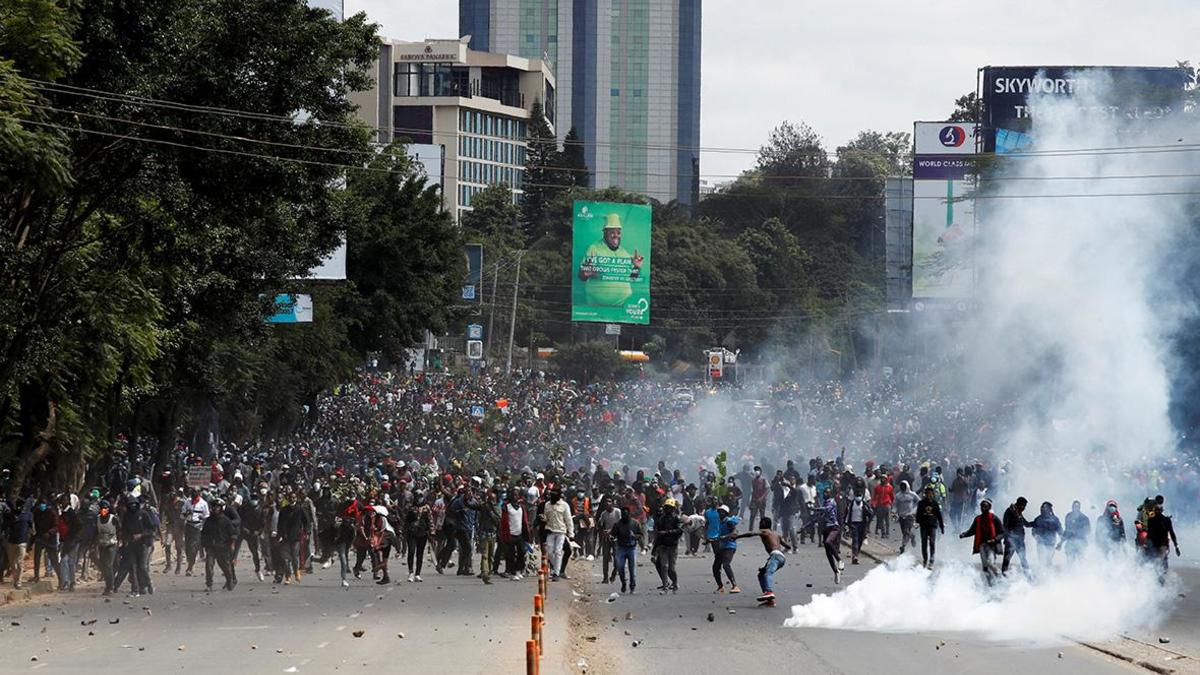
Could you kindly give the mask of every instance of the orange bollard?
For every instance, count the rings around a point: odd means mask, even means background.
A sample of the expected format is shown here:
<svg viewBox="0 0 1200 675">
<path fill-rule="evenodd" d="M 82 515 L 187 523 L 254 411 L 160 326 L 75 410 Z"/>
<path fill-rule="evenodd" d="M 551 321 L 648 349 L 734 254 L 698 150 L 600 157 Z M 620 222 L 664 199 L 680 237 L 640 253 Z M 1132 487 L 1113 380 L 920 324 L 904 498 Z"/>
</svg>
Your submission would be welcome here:
<svg viewBox="0 0 1200 675">
<path fill-rule="evenodd" d="M 539 655 L 541 651 L 540 642 L 540 617 L 536 615 L 531 615 L 531 639 L 539 644 Z"/>
<path fill-rule="evenodd" d="M 539 616 L 544 616 L 543 596 L 539 594 L 534 596 L 534 613 Z"/>
<path fill-rule="evenodd" d="M 526 675 L 539 675 L 539 657 L 537 644 L 535 640 L 528 640 L 526 643 Z"/>
<path fill-rule="evenodd" d="M 543 631 L 545 622 L 543 617 L 538 617 L 537 634 L 537 644 L 539 657 L 544 655 L 544 642 Z"/>
</svg>

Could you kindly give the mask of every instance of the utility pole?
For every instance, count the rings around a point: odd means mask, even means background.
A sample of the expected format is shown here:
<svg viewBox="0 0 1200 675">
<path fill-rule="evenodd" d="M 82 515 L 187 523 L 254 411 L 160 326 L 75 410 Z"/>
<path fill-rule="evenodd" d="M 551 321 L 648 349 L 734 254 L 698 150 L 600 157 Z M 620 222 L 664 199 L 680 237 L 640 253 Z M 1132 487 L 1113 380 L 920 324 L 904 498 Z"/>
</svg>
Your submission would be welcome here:
<svg viewBox="0 0 1200 675">
<path fill-rule="evenodd" d="M 490 364 L 492 337 L 494 326 L 495 308 L 499 269 L 499 260 L 494 264 L 493 281 L 493 289 L 489 314 L 489 322 L 486 340 L 485 357 Z"/>
<path fill-rule="evenodd" d="M 516 273 L 514 281 L 513 302 L 510 318 L 510 332 L 508 346 L 506 369 L 506 377 L 511 377 L 512 363 L 512 354 L 515 331 L 515 324 L 520 275 L 522 258 L 525 250 L 517 251 L 517 258 Z"/>
</svg>

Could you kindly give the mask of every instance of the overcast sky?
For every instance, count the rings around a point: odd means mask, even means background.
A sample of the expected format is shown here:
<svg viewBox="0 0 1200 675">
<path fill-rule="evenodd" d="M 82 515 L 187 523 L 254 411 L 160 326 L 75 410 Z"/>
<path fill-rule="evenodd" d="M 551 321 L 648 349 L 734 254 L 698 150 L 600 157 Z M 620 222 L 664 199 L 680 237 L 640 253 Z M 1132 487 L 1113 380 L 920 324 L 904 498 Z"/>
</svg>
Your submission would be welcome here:
<svg viewBox="0 0 1200 675">
<path fill-rule="evenodd" d="M 1200 23 L 1200 0 L 1009 0 L 957 2 L 926 0 L 706 0 L 703 5 L 701 142 L 704 147 L 758 149 L 774 126 L 784 120 L 805 121 L 820 134 L 831 151 L 864 129 L 911 131 L 913 120 L 941 120 L 953 110 L 953 99 L 975 88 L 976 68 L 985 65 L 1171 65 L 1182 59 L 1200 60 L 1195 34 Z M 457 37 L 458 0 L 345 0 L 347 15 L 364 10 L 385 36 L 405 40 Z M 701 153 L 701 174 L 716 183 L 754 164 L 753 153 Z"/>
</svg>

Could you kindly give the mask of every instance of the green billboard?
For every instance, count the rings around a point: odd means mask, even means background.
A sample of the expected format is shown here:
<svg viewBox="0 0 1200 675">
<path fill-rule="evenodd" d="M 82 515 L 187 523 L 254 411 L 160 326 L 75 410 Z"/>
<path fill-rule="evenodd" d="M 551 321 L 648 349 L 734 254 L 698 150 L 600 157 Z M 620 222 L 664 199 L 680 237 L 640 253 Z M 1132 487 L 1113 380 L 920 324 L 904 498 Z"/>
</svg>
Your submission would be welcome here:
<svg viewBox="0 0 1200 675">
<path fill-rule="evenodd" d="M 572 305 L 572 320 L 614 323 L 649 324 L 650 312 L 651 230 L 652 211 L 649 205 L 583 201 L 575 201 L 573 209 Z"/>
</svg>

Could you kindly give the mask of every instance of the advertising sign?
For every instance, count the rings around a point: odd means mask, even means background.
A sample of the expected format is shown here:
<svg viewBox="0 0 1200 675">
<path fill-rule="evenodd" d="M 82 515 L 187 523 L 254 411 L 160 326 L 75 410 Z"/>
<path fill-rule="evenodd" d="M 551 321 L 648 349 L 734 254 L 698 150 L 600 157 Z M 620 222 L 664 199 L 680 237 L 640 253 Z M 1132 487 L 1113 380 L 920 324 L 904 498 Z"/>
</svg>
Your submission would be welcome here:
<svg viewBox="0 0 1200 675">
<path fill-rule="evenodd" d="M 708 368 L 709 376 L 714 379 L 722 378 L 723 374 L 724 359 L 721 351 L 712 351 L 707 354 L 708 362 Z"/>
<path fill-rule="evenodd" d="M 1086 102 L 1081 109 L 1090 114 L 1117 119 L 1158 119 L 1182 111 L 1184 90 L 1190 79 L 1184 70 L 1174 67 L 1025 66 L 1021 67 L 984 67 L 981 76 L 983 115 L 983 124 L 989 130 L 984 139 L 984 151 L 1004 152 L 1015 150 L 1029 144 L 1028 133 L 1037 107 L 1030 104 L 1030 97 L 1084 97 Z"/>
<path fill-rule="evenodd" d="M 572 320 L 611 323 L 648 324 L 650 319 L 651 230 L 652 211 L 649 205 L 583 201 L 575 201 L 573 209 Z"/>
<path fill-rule="evenodd" d="M 974 123 L 918 122 L 914 128 L 915 151 L 913 171 L 912 271 L 912 297 L 926 299 L 955 299 L 968 297 L 972 293 L 974 269 L 973 250 L 975 227 L 974 200 L 965 198 L 973 188 L 971 176 L 976 145 Z"/>
<path fill-rule="evenodd" d="M 468 340 L 466 344 L 467 349 L 466 350 L 468 358 L 474 360 L 481 360 L 483 357 L 483 343 L 479 340 Z"/>
<path fill-rule="evenodd" d="M 311 295 L 303 294 L 280 294 L 275 296 L 275 313 L 267 316 L 264 320 L 268 323 L 279 324 L 302 323 L 309 323 L 313 321 L 313 305 Z"/>
</svg>

